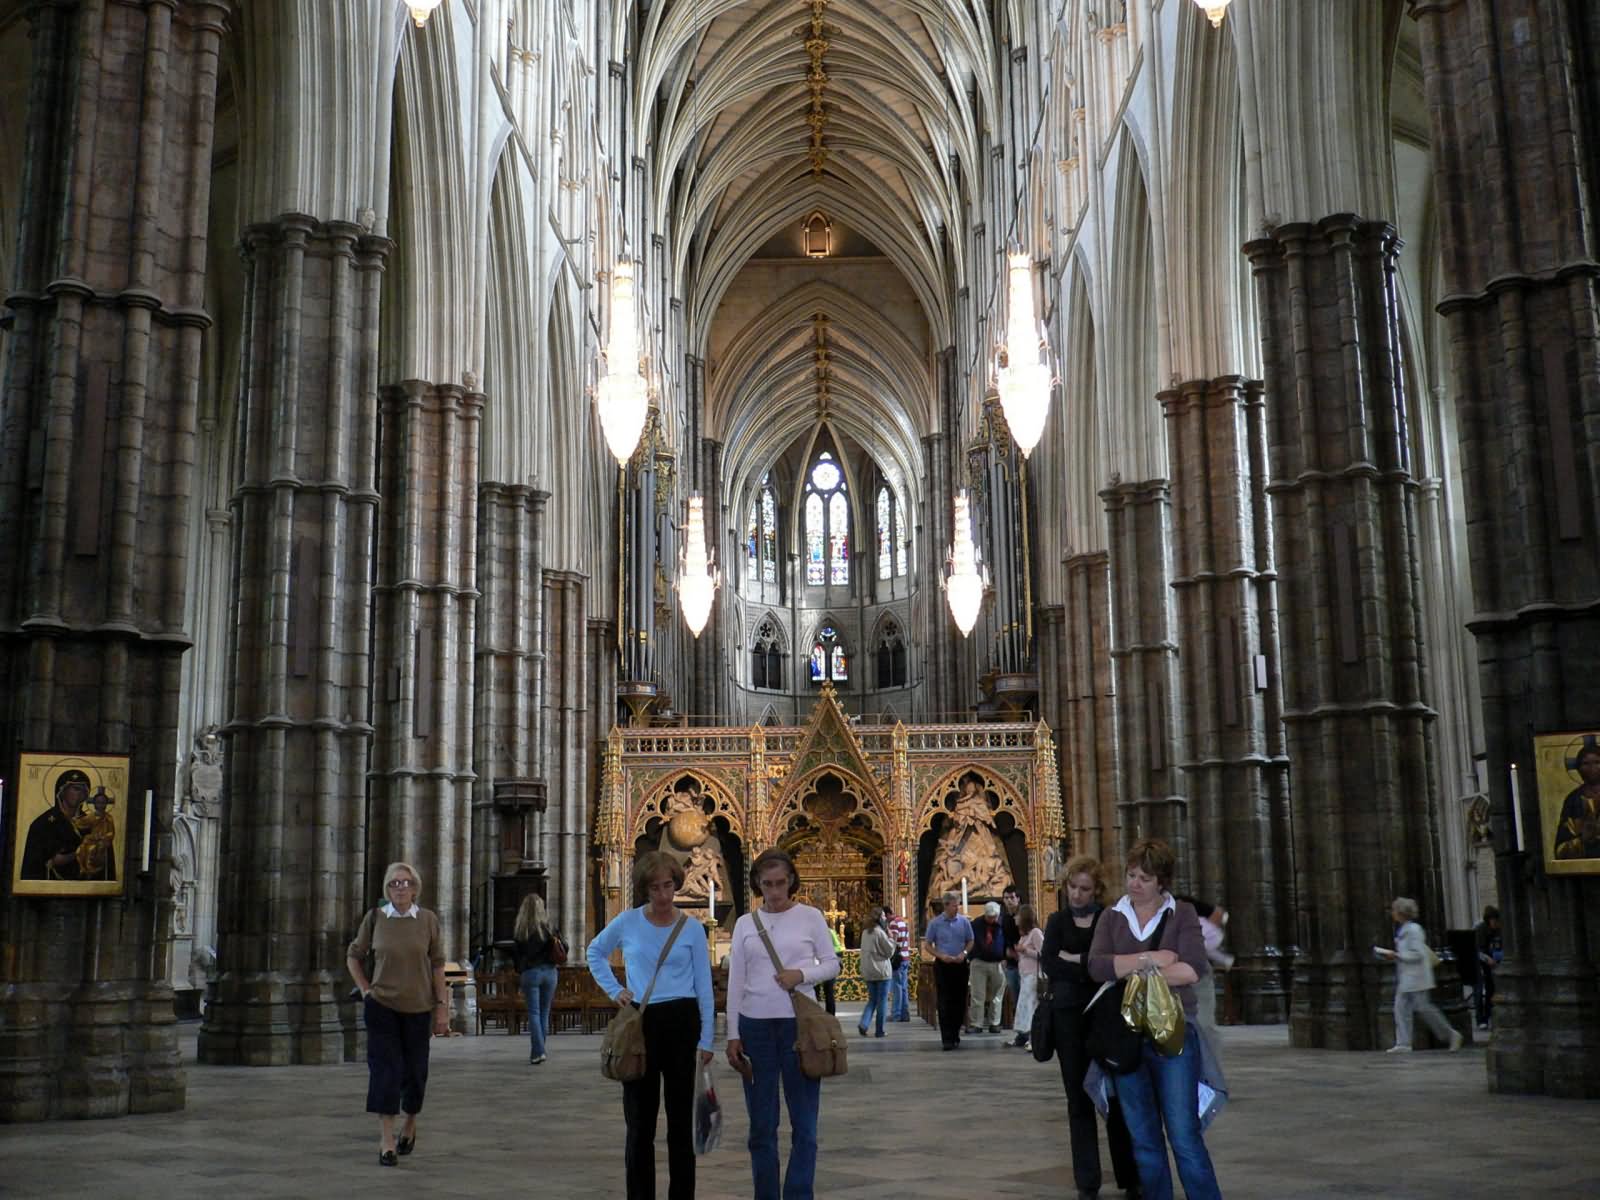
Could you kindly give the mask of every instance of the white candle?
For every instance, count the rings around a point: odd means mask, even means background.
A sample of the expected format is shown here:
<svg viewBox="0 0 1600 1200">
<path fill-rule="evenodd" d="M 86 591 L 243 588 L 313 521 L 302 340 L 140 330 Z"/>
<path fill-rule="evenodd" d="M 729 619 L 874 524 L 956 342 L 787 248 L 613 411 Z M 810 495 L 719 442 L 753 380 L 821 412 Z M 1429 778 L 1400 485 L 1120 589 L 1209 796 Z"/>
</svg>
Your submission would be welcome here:
<svg viewBox="0 0 1600 1200">
<path fill-rule="evenodd" d="M 964 875 L 961 880 L 961 904 L 964 915 L 968 905 L 968 884 L 967 879 Z"/>
<path fill-rule="evenodd" d="M 903 920 L 906 916 L 907 904 L 906 898 L 903 894 L 900 898 L 900 915 Z"/>
<path fill-rule="evenodd" d="M 1523 852 L 1525 848 L 1524 842 L 1523 823 L 1518 772 L 1516 764 L 1512 763 L 1510 767 L 1510 782 L 1513 807 L 1513 813 L 1515 848 L 1518 852 Z"/>
<path fill-rule="evenodd" d="M 709 914 L 714 920 L 715 916 L 716 890 L 715 882 L 714 878 L 710 880 L 709 893 Z"/>
<path fill-rule="evenodd" d="M 142 853 L 142 872 L 148 872 L 150 863 L 150 846 L 152 825 L 153 803 L 153 791 L 147 790 L 145 794 L 144 823 L 144 831 Z"/>
</svg>

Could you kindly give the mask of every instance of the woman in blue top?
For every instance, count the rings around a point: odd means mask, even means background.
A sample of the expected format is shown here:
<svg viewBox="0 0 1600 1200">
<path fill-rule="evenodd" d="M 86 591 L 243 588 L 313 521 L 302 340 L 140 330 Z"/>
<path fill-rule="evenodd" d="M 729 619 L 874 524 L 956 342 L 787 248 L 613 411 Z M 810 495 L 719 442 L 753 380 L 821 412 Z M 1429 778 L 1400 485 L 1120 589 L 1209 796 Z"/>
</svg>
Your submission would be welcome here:
<svg viewBox="0 0 1600 1200">
<path fill-rule="evenodd" d="M 699 921 L 686 919 L 658 972 L 656 964 L 680 917 L 674 898 L 686 875 L 680 863 L 665 852 L 653 851 L 638 857 L 632 875 L 635 902 L 642 905 L 622 912 L 588 946 L 585 959 L 597 983 L 617 1004 L 638 1003 L 650 992 L 643 1014 L 647 1072 L 640 1079 L 624 1084 L 626 1196 L 631 1200 L 655 1200 L 654 1138 L 663 1089 L 666 1109 L 670 1200 L 692 1200 L 696 1191 L 693 1127 L 697 1067 L 711 1062 L 714 1025 L 714 1007 L 707 939 Z M 606 960 L 620 945 L 629 987 L 620 985 Z"/>
</svg>

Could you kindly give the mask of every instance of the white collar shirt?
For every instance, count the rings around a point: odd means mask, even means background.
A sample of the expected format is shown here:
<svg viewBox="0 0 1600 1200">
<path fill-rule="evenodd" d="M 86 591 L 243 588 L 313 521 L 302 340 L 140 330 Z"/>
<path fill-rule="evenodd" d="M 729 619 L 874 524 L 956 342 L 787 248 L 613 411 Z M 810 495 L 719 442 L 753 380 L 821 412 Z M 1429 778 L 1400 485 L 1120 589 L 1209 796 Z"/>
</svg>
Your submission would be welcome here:
<svg viewBox="0 0 1600 1200">
<path fill-rule="evenodd" d="M 381 910 L 387 918 L 407 918 L 416 919 L 418 915 L 418 908 L 414 903 L 406 912 L 401 912 L 390 902 L 386 902 Z"/>
<path fill-rule="evenodd" d="M 1148 920 L 1142 924 L 1136 914 L 1131 899 L 1126 895 L 1122 896 L 1113 907 L 1113 911 L 1123 914 L 1131 930 L 1140 942 L 1148 940 L 1164 913 L 1175 908 L 1175 901 L 1170 893 L 1166 893 L 1164 902 Z"/>
</svg>

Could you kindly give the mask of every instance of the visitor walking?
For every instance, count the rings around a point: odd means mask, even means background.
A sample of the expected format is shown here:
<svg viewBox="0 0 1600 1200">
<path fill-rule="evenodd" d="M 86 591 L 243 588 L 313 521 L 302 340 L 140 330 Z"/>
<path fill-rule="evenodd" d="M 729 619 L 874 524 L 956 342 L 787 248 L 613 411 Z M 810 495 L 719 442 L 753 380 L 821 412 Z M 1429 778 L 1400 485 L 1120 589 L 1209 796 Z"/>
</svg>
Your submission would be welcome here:
<svg viewBox="0 0 1600 1200">
<path fill-rule="evenodd" d="M 909 978 L 911 954 L 911 938 L 909 925 L 903 916 L 891 913 L 888 922 L 888 931 L 895 941 L 897 952 L 897 960 L 893 966 L 891 994 L 892 1002 L 892 1020 L 896 1022 L 909 1022 Z"/>
<path fill-rule="evenodd" d="M 1017 917 L 1020 938 L 1016 947 L 1019 981 L 1014 1023 L 1016 1032 L 1013 1045 L 1027 1048 L 1038 999 L 1040 954 L 1044 935 L 1038 925 L 1032 905 L 1019 906 Z"/>
<path fill-rule="evenodd" d="M 1005 990 L 1003 970 L 1008 946 L 1001 917 L 1001 904 L 991 901 L 986 904 L 983 915 L 973 927 L 974 941 L 970 956 L 970 982 L 971 996 L 968 1018 L 969 1032 L 978 1033 L 986 1029 L 991 1033 L 1000 1033 Z"/>
<path fill-rule="evenodd" d="M 1451 1027 L 1431 1000 L 1430 993 L 1435 985 L 1434 956 L 1427 943 L 1425 929 L 1417 922 L 1418 904 L 1410 898 L 1397 897 L 1391 903 L 1391 916 L 1396 926 L 1393 949 L 1374 947 L 1379 956 L 1397 964 L 1394 1007 L 1395 1042 L 1387 1053 L 1404 1053 L 1413 1050 L 1413 1018 L 1419 1015 L 1437 1039 L 1448 1044 L 1450 1051 L 1459 1050 L 1463 1043 L 1463 1036 Z"/>
<path fill-rule="evenodd" d="M 875 1016 L 875 1034 L 880 1038 L 885 1036 L 884 1025 L 892 973 L 891 961 L 895 951 L 894 941 L 884 928 L 885 909 L 874 906 L 869 915 L 862 936 L 859 949 L 860 976 L 867 986 L 868 998 L 858 1026 L 860 1034 L 865 1037 Z"/>
<path fill-rule="evenodd" d="M 514 927 L 514 962 L 526 1005 L 530 1044 L 529 1065 L 540 1065 L 546 1061 L 546 1044 L 549 1032 L 549 1020 L 558 978 L 558 971 L 555 959 L 559 937 L 554 927 L 548 923 L 544 901 L 537 893 L 530 893 L 520 905 Z"/>
<path fill-rule="evenodd" d="M 928 923 L 924 938 L 925 952 L 932 962 L 939 1025 L 943 1051 L 953 1051 L 959 1047 L 963 1020 L 966 1014 L 969 977 L 968 956 L 974 944 L 974 931 L 968 918 L 959 912 L 959 894 L 947 890 L 942 896 L 943 912 Z"/>
</svg>

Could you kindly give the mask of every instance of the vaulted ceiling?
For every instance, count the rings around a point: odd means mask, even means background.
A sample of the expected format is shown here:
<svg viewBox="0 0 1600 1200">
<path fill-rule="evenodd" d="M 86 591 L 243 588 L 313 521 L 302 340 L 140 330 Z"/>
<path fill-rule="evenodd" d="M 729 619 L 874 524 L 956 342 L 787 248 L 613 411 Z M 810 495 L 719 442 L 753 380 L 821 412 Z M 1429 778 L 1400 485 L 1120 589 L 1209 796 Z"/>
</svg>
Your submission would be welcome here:
<svg viewBox="0 0 1600 1200">
<path fill-rule="evenodd" d="M 737 499 L 788 446 L 809 438 L 818 421 L 816 313 L 828 316 L 829 420 L 872 454 L 886 472 L 915 486 L 922 437 L 937 428 L 930 352 L 953 343 L 953 299 L 967 277 L 960 227 L 963 191 L 978 177 L 979 130 L 993 123 L 996 37 L 963 0 L 661 0 L 643 12 L 635 51 L 635 127 L 653 141 L 653 227 L 674 230 L 670 288 L 683 299 L 691 353 L 707 356 L 725 299 L 753 258 L 779 233 L 797 234 L 808 213 L 819 209 L 882 255 L 904 282 L 897 295 L 866 295 L 828 262 L 767 310 L 716 331 L 723 345 L 708 381 L 705 434 L 724 440 L 725 496 Z M 882 310 L 890 302 L 922 315 L 921 337 Z"/>
</svg>

